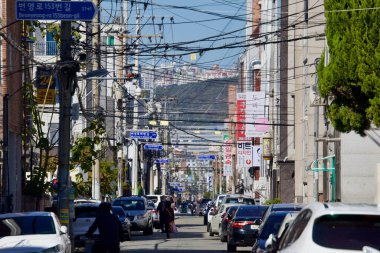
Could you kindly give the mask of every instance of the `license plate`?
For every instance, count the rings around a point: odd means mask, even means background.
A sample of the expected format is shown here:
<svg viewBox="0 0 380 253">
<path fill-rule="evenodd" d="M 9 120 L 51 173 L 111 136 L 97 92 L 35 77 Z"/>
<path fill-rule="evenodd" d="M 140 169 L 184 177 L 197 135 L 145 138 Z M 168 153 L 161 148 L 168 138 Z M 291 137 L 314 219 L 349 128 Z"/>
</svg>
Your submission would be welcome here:
<svg viewBox="0 0 380 253">
<path fill-rule="evenodd" d="M 259 227 L 259 225 L 251 225 L 251 229 L 258 229 Z"/>
</svg>

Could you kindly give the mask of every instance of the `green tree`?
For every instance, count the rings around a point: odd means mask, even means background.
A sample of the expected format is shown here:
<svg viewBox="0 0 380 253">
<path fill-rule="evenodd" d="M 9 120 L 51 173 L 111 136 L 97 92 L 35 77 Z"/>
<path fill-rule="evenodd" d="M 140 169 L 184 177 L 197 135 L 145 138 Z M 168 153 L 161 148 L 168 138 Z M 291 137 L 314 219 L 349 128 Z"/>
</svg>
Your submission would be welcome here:
<svg viewBox="0 0 380 253">
<path fill-rule="evenodd" d="M 319 83 L 319 90 L 322 97 L 328 99 L 329 103 L 327 110 L 327 114 L 333 125 L 339 132 L 347 132 L 354 131 L 363 136 L 365 135 L 365 131 L 371 127 L 371 123 L 378 127 L 380 123 L 380 31 L 380 9 L 373 9 L 380 6 L 380 2 L 376 0 L 325 0 L 325 14 L 327 22 L 326 28 L 326 32 L 329 54 L 329 62 L 327 66 L 324 66 L 324 54 L 318 69 Z"/>
<path fill-rule="evenodd" d="M 107 161 L 101 161 L 100 164 L 100 178 L 101 176 L 100 185 L 101 192 L 103 195 L 107 195 L 115 197 L 116 195 L 117 187 L 117 183 L 118 171 L 113 162 Z"/>
</svg>

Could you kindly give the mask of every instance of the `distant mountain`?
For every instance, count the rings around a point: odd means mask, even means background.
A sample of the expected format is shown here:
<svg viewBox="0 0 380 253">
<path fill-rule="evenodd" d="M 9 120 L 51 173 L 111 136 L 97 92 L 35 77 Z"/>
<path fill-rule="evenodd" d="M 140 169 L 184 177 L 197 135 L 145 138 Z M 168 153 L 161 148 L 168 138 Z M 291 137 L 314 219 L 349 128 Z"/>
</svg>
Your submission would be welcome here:
<svg viewBox="0 0 380 253">
<path fill-rule="evenodd" d="M 226 79 L 215 79 L 180 85 L 174 85 L 162 87 L 158 87 L 156 90 L 156 97 L 158 101 L 162 101 L 163 106 L 162 111 L 165 112 L 164 106 L 166 102 L 168 116 L 171 122 L 176 122 L 176 126 L 202 126 L 221 125 L 227 117 L 228 109 L 228 86 L 236 86 L 238 82 L 238 78 L 228 78 Z"/>
</svg>

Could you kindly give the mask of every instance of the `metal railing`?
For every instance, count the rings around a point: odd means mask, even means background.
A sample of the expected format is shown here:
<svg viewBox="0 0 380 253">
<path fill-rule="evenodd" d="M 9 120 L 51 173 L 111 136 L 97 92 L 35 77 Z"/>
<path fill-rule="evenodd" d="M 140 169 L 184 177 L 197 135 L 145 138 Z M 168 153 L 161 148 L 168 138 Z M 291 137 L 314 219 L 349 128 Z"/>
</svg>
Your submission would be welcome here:
<svg viewBox="0 0 380 253">
<path fill-rule="evenodd" d="M 54 41 L 48 41 L 46 42 L 35 42 L 33 45 L 33 49 L 35 57 L 36 56 L 55 56 L 59 54 L 58 49 L 57 43 Z"/>
</svg>

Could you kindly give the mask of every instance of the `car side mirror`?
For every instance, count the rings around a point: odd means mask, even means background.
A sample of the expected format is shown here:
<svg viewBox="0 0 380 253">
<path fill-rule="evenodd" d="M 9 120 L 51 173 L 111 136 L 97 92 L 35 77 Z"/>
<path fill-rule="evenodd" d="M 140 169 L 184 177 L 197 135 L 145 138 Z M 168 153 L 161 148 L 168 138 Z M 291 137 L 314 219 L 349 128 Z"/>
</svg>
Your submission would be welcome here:
<svg viewBox="0 0 380 253">
<path fill-rule="evenodd" d="M 63 225 L 62 225 L 60 229 L 61 234 L 67 234 L 68 230 L 67 226 Z"/>
<path fill-rule="evenodd" d="M 265 246 L 266 252 L 270 253 L 274 253 L 277 252 L 278 246 L 278 239 L 274 234 L 270 234 L 268 238 L 265 243 Z"/>
<path fill-rule="evenodd" d="M 254 223 L 256 225 L 260 225 L 262 222 L 262 220 L 260 219 L 256 219 Z"/>
</svg>

